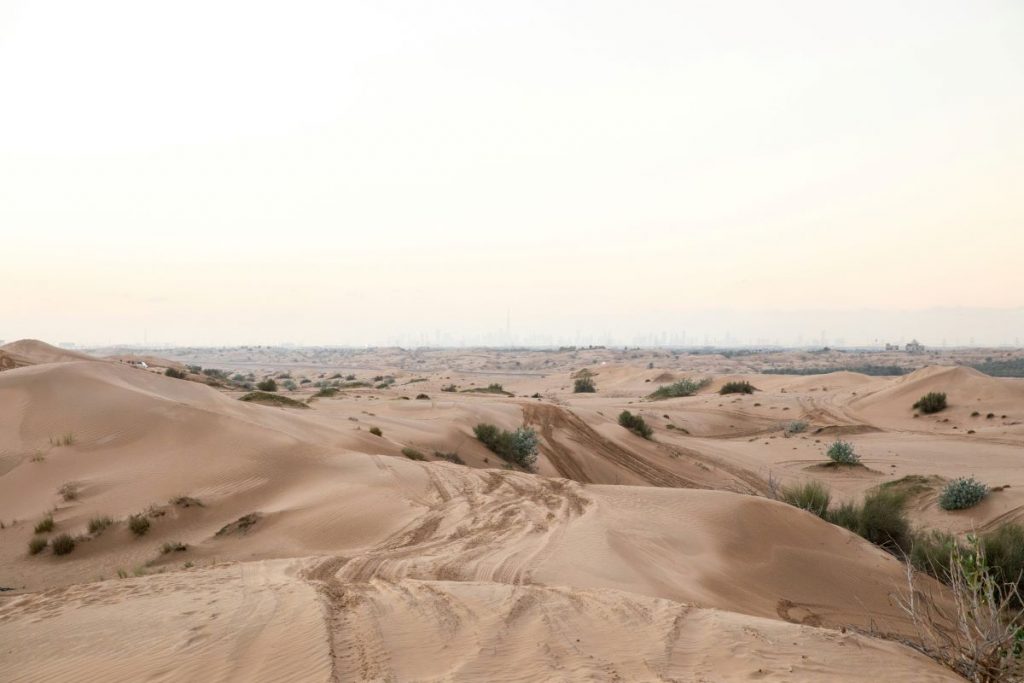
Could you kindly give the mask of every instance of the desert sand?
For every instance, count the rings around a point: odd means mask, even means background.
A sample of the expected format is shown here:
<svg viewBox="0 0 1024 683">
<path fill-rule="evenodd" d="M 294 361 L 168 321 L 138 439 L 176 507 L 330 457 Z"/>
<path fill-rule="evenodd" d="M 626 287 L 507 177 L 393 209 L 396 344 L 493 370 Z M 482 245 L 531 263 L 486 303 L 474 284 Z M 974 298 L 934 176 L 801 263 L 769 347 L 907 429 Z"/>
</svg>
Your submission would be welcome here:
<svg viewBox="0 0 1024 683">
<path fill-rule="evenodd" d="M 914 523 L 956 532 L 1024 517 L 1024 381 L 993 378 L 964 367 L 932 366 L 895 378 L 844 372 L 804 376 L 759 374 L 721 357 L 626 358 L 607 353 L 506 356 L 454 351 L 416 358 L 390 351 L 331 359 L 238 351 L 170 358 L 146 351 L 147 368 L 132 367 L 123 354 L 92 356 L 29 340 L 1 346 L 0 428 L 0 680 L 475 681 L 960 680 L 955 674 L 898 641 L 911 628 L 891 597 L 905 585 L 903 563 L 858 536 L 769 497 L 771 482 L 825 481 L 838 498 L 855 499 L 880 483 L 918 474 L 934 483 L 912 498 Z M 306 408 L 238 401 L 246 391 L 192 372 L 184 381 L 162 373 L 192 362 L 246 375 L 287 372 L 298 388 L 280 391 Z M 527 423 L 542 437 L 535 474 L 508 467 L 472 435 L 480 421 L 511 429 Z M 1004 488 L 970 510 L 948 513 L 935 503 L 941 482 L 967 473 Z M 78 537 L 73 552 L 28 554 L 35 524 L 52 513 L 54 531 Z M 823 469 L 825 444 L 839 435 L 855 444 L 866 466 L 847 470 Z M 693 397 L 644 401 L 658 384 L 704 375 L 713 381 Z M 316 381 L 348 373 L 373 385 L 375 375 L 395 378 L 386 388 L 359 386 L 314 398 Z M 910 404 L 927 391 L 947 391 L 951 407 L 936 416 L 915 416 Z M 641 414 L 655 430 L 654 440 L 643 440 L 616 424 L 623 408 Z M 595 394 L 572 394 L 572 372 L 589 367 L 599 388 Z M 750 380 L 759 390 L 749 395 L 718 395 L 720 385 L 734 379 Z M 441 390 L 485 387 L 499 382 L 509 395 Z M 150 529 L 138 536 L 127 525 L 131 515 L 144 515 Z M 810 423 L 806 432 L 785 437 L 784 426 L 793 419 Z M 105 515 L 111 526 L 89 533 L 89 521 Z M 439 457 L 454 452 L 462 465 Z"/>
</svg>

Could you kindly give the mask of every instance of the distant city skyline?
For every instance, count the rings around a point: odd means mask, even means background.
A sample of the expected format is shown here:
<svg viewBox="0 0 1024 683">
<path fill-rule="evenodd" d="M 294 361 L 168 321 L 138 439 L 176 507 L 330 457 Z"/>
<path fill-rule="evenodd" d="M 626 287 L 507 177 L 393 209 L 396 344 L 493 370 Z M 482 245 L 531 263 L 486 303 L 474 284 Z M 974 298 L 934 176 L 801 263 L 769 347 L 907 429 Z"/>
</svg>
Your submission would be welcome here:
<svg viewBox="0 0 1024 683">
<path fill-rule="evenodd" d="M 53 344 L 70 343 L 83 347 L 126 345 L 153 348 L 164 346 L 239 346 L 243 345 L 455 347 L 470 346 L 508 347 L 513 346 L 548 347 L 570 345 L 582 346 L 591 345 L 659 347 L 702 347 L 777 346 L 794 348 L 833 347 L 874 347 L 918 341 L 929 347 L 1019 347 L 1024 336 L 1024 309 L 935 309 L 919 311 L 805 311 L 774 312 L 690 311 L 677 316 L 678 327 L 657 329 L 654 321 L 635 321 L 618 329 L 590 331 L 581 319 L 575 328 L 517 327 L 512 316 L 492 327 L 420 330 L 411 328 L 380 336 L 353 330 L 330 333 L 325 329 L 308 336 L 287 338 L 271 325 L 252 330 L 244 326 L 229 335 L 184 337 L 160 325 L 135 335 L 92 338 L 70 335 L 20 335 L 40 338 Z M 18 338 L 17 330 L 0 322 L 0 331 L 8 342 Z"/>
</svg>

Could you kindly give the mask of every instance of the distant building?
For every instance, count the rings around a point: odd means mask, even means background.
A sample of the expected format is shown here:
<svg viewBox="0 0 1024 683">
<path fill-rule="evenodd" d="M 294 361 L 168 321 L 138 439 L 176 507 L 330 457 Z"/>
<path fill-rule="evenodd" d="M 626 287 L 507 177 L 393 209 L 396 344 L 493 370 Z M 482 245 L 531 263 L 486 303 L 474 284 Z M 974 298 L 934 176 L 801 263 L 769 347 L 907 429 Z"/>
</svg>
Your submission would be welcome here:
<svg viewBox="0 0 1024 683">
<path fill-rule="evenodd" d="M 905 345 L 906 352 L 911 353 L 924 353 L 925 349 L 924 345 L 921 344 L 915 339 Z"/>
</svg>

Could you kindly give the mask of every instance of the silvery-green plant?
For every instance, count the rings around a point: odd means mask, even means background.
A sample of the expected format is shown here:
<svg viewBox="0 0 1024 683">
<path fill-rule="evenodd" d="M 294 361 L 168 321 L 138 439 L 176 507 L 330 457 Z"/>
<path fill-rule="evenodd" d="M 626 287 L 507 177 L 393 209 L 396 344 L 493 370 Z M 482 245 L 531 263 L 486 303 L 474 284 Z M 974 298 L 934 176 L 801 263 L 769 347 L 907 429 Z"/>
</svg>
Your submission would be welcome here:
<svg viewBox="0 0 1024 683">
<path fill-rule="evenodd" d="M 949 482 L 945 487 L 939 497 L 939 505 L 945 510 L 956 510 L 969 508 L 980 503 L 988 493 L 988 487 L 972 477 L 960 477 Z"/>
<path fill-rule="evenodd" d="M 840 464 L 852 465 L 859 464 L 861 458 L 856 454 L 852 443 L 846 442 L 841 440 L 837 440 L 830 445 L 827 451 L 828 457 L 833 461 Z"/>
</svg>

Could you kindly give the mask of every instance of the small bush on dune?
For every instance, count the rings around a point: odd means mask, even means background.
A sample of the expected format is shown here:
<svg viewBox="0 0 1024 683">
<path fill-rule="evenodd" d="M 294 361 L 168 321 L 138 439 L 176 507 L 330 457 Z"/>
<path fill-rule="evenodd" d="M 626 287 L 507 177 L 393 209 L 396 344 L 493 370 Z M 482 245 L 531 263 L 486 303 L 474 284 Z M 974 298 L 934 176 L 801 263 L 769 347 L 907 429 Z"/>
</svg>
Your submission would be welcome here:
<svg viewBox="0 0 1024 683">
<path fill-rule="evenodd" d="M 654 400 L 658 400 L 679 397 L 685 397 L 692 396 L 702 389 L 710 384 L 711 380 L 707 378 L 699 380 L 695 380 L 687 378 L 668 385 L 663 385 L 650 394 L 648 398 Z"/>
<path fill-rule="evenodd" d="M 48 546 L 48 541 L 45 537 L 39 536 L 35 536 L 30 541 L 28 545 L 30 555 L 36 555 L 43 551 Z"/>
<path fill-rule="evenodd" d="M 88 534 L 99 534 L 113 524 L 113 520 L 108 516 L 100 516 L 90 519 L 88 525 Z"/>
<path fill-rule="evenodd" d="M 187 375 L 184 371 L 181 371 L 174 368 L 167 368 L 164 374 L 168 377 L 178 379 L 185 379 Z"/>
<path fill-rule="evenodd" d="M 55 524 L 52 515 L 49 515 L 36 524 L 34 531 L 37 534 L 48 533 L 53 531 Z"/>
<path fill-rule="evenodd" d="M 420 393 L 414 398 L 417 400 L 428 400 L 430 399 L 429 395 L 428 395 L 424 393 Z"/>
<path fill-rule="evenodd" d="M 911 533 L 910 524 L 905 511 L 905 498 L 897 492 L 876 489 L 867 494 L 861 507 L 861 516 L 857 533 L 869 541 L 891 552 L 908 552 L 911 547 Z"/>
<path fill-rule="evenodd" d="M 735 393 L 751 394 L 756 390 L 750 382 L 746 381 L 732 381 L 725 383 L 719 391 L 720 395 L 734 394 Z"/>
<path fill-rule="evenodd" d="M 785 428 L 785 434 L 788 436 L 799 433 L 805 432 L 808 427 L 808 423 L 800 420 L 796 420 L 788 423 Z"/>
<path fill-rule="evenodd" d="M 79 493 L 77 483 L 69 482 L 64 484 L 58 489 L 58 493 L 66 503 L 78 498 Z"/>
<path fill-rule="evenodd" d="M 653 429 L 647 424 L 641 416 L 632 414 L 629 410 L 621 412 L 618 418 L 618 423 L 622 426 L 645 439 L 650 439 L 653 433 Z"/>
<path fill-rule="evenodd" d="M 592 378 L 588 376 L 576 379 L 574 383 L 574 393 L 596 393 L 596 386 Z"/>
<path fill-rule="evenodd" d="M 61 534 L 54 538 L 51 543 L 53 552 L 56 555 L 65 555 L 71 553 L 75 547 L 75 540 L 67 533 Z"/>
<path fill-rule="evenodd" d="M 434 456 L 438 458 L 449 462 L 457 464 L 464 465 L 465 463 L 461 457 L 457 453 L 451 452 L 444 453 L 446 452 L 435 451 Z"/>
<path fill-rule="evenodd" d="M 257 389 L 264 392 L 276 392 L 278 388 L 277 382 L 272 378 L 268 378 L 268 379 L 261 381 L 256 384 Z"/>
<path fill-rule="evenodd" d="M 781 499 L 785 502 L 798 508 L 806 510 L 820 517 L 825 517 L 828 510 L 831 498 L 828 488 L 819 482 L 811 481 L 783 489 Z"/>
<path fill-rule="evenodd" d="M 308 405 L 302 402 L 280 394 L 258 391 L 253 391 L 240 397 L 239 400 L 245 402 L 251 402 L 292 408 L 309 409 Z"/>
<path fill-rule="evenodd" d="M 147 517 L 141 514 L 135 514 L 130 517 L 128 523 L 129 529 L 137 536 L 145 535 L 150 530 L 150 523 Z"/>
<path fill-rule="evenodd" d="M 382 431 L 379 427 L 373 426 L 369 428 L 369 432 L 374 435 L 380 437 L 382 436 Z"/>
<path fill-rule="evenodd" d="M 931 392 L 921 397 L 913 406 L 913 408 L 927 414 L 935 413 L 945 409 L 947 406 L 947 395 L 942 392 Z"/>
<path fill-rule="evenodd" d="M 856 503 L 847 501 L 841 504 L 827 512 L 824 518 L 831 523 L 844 528 L 854 533 L 858 533 L 861 515 L 861 509 Z"/>
<path fill-rule="evenodd" d="M 451 393 L 457 392 L 457 386 L 454 384 L 450 384 L 442 387 L 441 391 Z"/>
<path fill-rule="evenodd" d="M 475 436 L 490 450 L 509 462 L 517 464 L 528 470 L 532 469 L 536 463 L 539 438 L 534 430 L 528 427 L 520 427 L 513 431 L 502 430 L 492 424 L 480 423 L 474 429 Z"/>
<path fill-rule="evenodd" d="M 944 488 L 939 497 L 939 504 L 941 508 L 948 511 L 964 509 L 975 506 L 983 500 L 988 492 L 987 486 L 971 477 L 962 477 L 950 481 Z"/>
<path fill-rule="evenodd" d="M 404 447 L 401 452 L 406 457 L 411 460 L 420 461 L 425 461 L 426 459 L 423 453 L 413 448 L 409 447 Z"/>
<path fill-rule="evenodd" d="M 853 444 L 841 440 L 837 440 L 830 445 L 826 452 L 828 457 L 835 463 L 847 465 L 855 465 L 860 463 L 860 459 L 854 450 Z"/>
<path fill-rule="evenodd" d="M 182 552 L 186 551 L 188 546 L 181 542 L 167 542 L 163 544 L 161 550 L 162 554 L 168 554 L 174 552 Z"/>
</svg>

